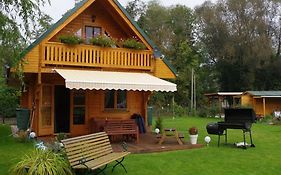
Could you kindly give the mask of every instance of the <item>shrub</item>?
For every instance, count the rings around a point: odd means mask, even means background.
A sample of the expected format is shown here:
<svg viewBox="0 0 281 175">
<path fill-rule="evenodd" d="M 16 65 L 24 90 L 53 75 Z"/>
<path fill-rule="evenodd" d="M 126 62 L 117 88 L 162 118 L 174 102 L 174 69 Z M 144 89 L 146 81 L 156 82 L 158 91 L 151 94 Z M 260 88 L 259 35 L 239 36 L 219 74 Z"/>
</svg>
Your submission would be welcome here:
<svg viewBox="0 0 281 175">
<path fill-rule="evenodd" d="M 209 109 L 205 107 L 202 107 L 198 109 L 197 113 L 199 117 L 206 117 L 210 116 L 209 113 Z"/>
<path fill-rule="evenodd" d="M 60 41 L 61 42 L 65 44 L 72 45 L 80 44 L 83 43 L 83 39 L 75 35 L 60 35 L 58 38 Z"/>
<path fill-rule="evenodd" d="M 67 137 L 66 133 L 58 133 L 57 137 L 56 135 L 56 139 L 58 142 L 62 142 L 60 141 L 67 138 Z"/>
<path fill-rule="evenodd" d="M 20 91 L 16 90 L 16 89 L 5 86 L 6 85 L 1 85 L 0 88 L 0 116 L 4 117 L 3 118 L 3 123 L 5 122 L 4 119 L 10 117 L 14 117 L 16 114 L 16 109 L 19 105 L 19 100 L 18 96 L 20 96 Z M 2 83 L 0 79 L 0 83 L 2 84 L 3 82 Z"/>
<path fill-rule="evenodd" d="M 185 115 L 187 110 L 187 109 L 175 103 L 174 105 L 174 109 L 175 115 L 181 117 Z"/>
<path fill-rule="evenodd" d="M 127 39 L 123 41 L 121 41 L 121 43 L 122 47 L 131 49 L 144 50 L 146 49 L 146 46 L 142 43 L 137 41 L 136 39 L 132 38 L 131 39 Z"/>
<path fill-rule="evenodd" d="M 162 132 L 163 126 L 163 121 L 161 117 L 157 117 L 155 124 L 155 130 L 157 127 L 160 131 L 161 132 Z"/>
<path fill-rule="evenodd" d="M 24 143 L 24 142 L 28 142 L 28 132 L 26 131 L 21 130 L 19 131 L 18 131 L 17 135 L 19 136 L 15 139 L 18 141 Z"/>
<path fill-rule="evenodd" d="M 273 116 L 271 115 L 267 115 L 263 117 L 258 121 L 261 123 L 269 123 L 273 121 Z"/>
<path fill-rule="evenodd" d="M 111 38 L 106 36 L 101 35 L 99 36 L 98 36 L 94 38 L 93 38 L 89 41 L 94 45 L 100 46 L 103 47 L 114 47 L 116 44 L 116 42 L 112 39 Z"/>
<path fill-rule="evenodd" d="M 25 155 L 20 162 L 15 165 L 11 170 L 13 175 L 24 175 L 28 174 L 33 175 L 72 175 L 72 172 L 69 164 L 60 154 L 56 154 L 49 150 L 45 151 L 37 149 L 28 155 Z"/>
</svg>

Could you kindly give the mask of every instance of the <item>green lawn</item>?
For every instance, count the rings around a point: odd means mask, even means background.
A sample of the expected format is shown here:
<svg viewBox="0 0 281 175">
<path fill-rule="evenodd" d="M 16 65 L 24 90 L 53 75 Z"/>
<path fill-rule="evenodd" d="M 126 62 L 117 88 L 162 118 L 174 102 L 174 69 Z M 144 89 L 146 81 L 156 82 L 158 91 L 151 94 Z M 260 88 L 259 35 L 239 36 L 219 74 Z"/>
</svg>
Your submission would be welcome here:
<svg viewBox="0 0 281 175">
<path fill-rule="evenodd" d="M 206 147 L 199 149 L 176 151 L 160 153 L 144 154 L 132 154 L 125 159 L 125 165 L 128 171 L 128 175 L 155 175 L 159 174 L 182 175 L 188 174 L 209 175 L 226 174 L 231 175 L 235 174 L 252 175 L 267 175 L 280 174 L 281 158 L 281 126 L 271 126 L 264 124 L 254 124 L 253 129 L 252 127 L 254 142 L 257 148 L 249 148 L 246 150 L 235 148 L 231 145 L 227 145 L 221 144 L 221 147 L 217 147 L 217 136 L 211 136 L 212 140 L 209 147 Z M 7 170 L 18 160 L 18 157 L 31 150 L 31 144 L 24 144 L 15 142 L 10 138 L 4 136 L 8 135 L 7 127 L 0 126 L 0 174 L 8 174 Z M 216 119 L 196 118 L 188 118 L 164 119 L 164 127 L 175 127 L 179 130 L 183 131 L 187 133 L 187 129 L 192 126 L 197 126 L 199 129 L 199 143 L 204 143 L 204 137 L 207 135 L 205 127 L 207 123 L 217 121 Z M 242 141 L 242 130 L 229 130 L 228 135 L 228 139 L 229 143 L 239 142 Z M 124 174 L 124 171 L 120 168 L 118 168 L 112 173 L 108 170 L 107 174 Z"/>
</svg>

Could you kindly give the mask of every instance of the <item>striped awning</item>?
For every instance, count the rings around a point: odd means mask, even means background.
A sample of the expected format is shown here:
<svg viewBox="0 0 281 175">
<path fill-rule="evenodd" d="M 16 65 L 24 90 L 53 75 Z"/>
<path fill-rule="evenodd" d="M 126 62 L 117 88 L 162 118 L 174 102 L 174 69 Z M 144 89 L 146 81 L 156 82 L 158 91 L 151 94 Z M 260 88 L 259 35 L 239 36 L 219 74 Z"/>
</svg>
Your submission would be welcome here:
<svg viewBox="0 0 281 175">
<path fill-rule="evenodd" d="M 172 92 L 177 91 L 176 84 L 166 81 L 146 73 L 119 72 L 99 71 L 74 70 L 59 69 L 55 69 L 56 72 L 62 76 L 65 80 L 65 86 L 70 89 L 84 89 L 94 90 L 92 89 L 101 90 L 123 90 L 144 91 L 159 91 Z"/>
</svg>

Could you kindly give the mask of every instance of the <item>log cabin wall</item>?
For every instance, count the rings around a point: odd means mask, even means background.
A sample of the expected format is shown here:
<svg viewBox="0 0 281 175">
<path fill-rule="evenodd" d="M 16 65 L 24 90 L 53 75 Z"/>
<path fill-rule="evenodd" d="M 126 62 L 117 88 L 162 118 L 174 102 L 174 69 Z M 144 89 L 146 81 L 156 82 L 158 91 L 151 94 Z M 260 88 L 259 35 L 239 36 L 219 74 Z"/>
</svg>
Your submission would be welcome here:
<svg viewBox="0 0 281 175">
<path fill-rule="evenodd" d="M 241 96 L 241 105 L 244 106 L 249 106 L 253 107 L 254 104 L 252 103 L 254 103 L 253 100 L 252 96 L 249 94 L 245 94 Z"/>
<path fill-rule="evenodd" d="M 96 1 L 75 19 L 64 28 L 49 41 L 56 42 L 58 41 L 58 37 L 59 35 L 68 34 L 74 34 L 78 32 L 80 30 L 82 36 L 81 37 L 85 38 L 85 26 L 89 26 L 100 27 L 102 28 L 102 33 L 105 33 L 105 31 L 113 38 L 119 39 L 124 38 L 132 37 L 134 35 L 129 36 L 126 30 L 125 32 L 122 26 L 118 23 L 113 19 L 117 17 L 112 17 L 111 14 L 116 15 L 111 13 L 109 9 L 105 11 L 101 1 Z"/>
<path fill-rule="evenodd" d="M 102 120 L 111 119 L 130 119 L 134 113 L 141 114 L 144 118 L 145 121 L 147 121 L 147 114 L 146 110 L 150 92 L 136 91 L 127 91 L 127 109 L 117 110 L 105 109 L 104 107 L 105 91 L 101 90 L 85 90 L 86 100 L 85 104 L 86 108 L 85 115 L 85 123 L 81 125 L 73 125 L 73 102 L 70 103 L 70 134 L 74 136 L 77 135 L 81 135 L 90 133 L 93 131 L 92 124 L 93 119 L 104 119 Z M 54 102 L 55 97 L 54 88 L 58 85 L 64 85 L 64 79 L 57 74 L 53 73 L 49 74 L 45 72 L 42 76 L 41 97 L 37 97 L 42 99 L 42 103 L 39 100 L 35 101 L 36 105 L 35 116 L 34 115 L 33 127 L 38 136 L 51 135 L 55 134 L 55 100 Z M 32 109 L 32 104 L 36 97 L 36 93 L 36 89 L 38 85 L 36 84 L 37 76 L 31 76 L 28 82 L 28 87 L 21 97 L 21 106 L 27 108 Z M 73 91 L 76 90 L 71 90 L 70 101 L 72 101 L 73 95 Z"/>
</svg>

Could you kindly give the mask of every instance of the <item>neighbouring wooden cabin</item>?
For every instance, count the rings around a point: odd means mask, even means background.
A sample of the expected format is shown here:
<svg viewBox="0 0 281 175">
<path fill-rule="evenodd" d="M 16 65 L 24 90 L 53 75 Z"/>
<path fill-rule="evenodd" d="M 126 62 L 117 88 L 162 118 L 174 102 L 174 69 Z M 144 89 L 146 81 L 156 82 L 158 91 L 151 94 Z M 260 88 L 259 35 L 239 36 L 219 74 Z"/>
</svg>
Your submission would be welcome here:
<svg viewBox="0 0 281 175">
<path fill-rule="evenodd" d="M 281 91 L 247 91 L 243 93 L 241 97 L 241 106 L 248 106 L 253 107 L 258 117 L 263 117 L 267 115 L 273 115 L 271 114 L 275 111 L 281 111 Z"/>
<path fill-rule="evenodd" d="M 208 99 L 208 103 L 209 107 L 219 107 L 222 114 L 224 112 L 223 109 L 226 108 L 237 106 L 237 104 L 240 104 L 240 98 L 239 98 L 242 94 L 242 92 L 219 92 L 215 93 L 210 93 L 204 94 Z"/>
<path fill-rule="evenodd" d="M 34 106 L 34 121 L 31 128 L 40 136 L 51 135 L 62 132 L 67 133 L 73 136 L 86 134 L 93 131 L 92 121 L 96 119 L 128 119 L 135 113 L 140 114 L 144 119 L 147 125 L 147 103 L 153 91 L 176 91 L 176 85 L 159 78 L 168 79 L 174 79 L 176 75 L 174 70 L 155 45 L 138 26 L 119 3 L 117 0 L 84 0 L 76 5 L 73 9 L 67 12 L 62 18 L 25 50 L 23 58 L 24 73 L 26 88 L 21 97 L 21 107 L 32 109 Z M 146 48 L 141 50 L 127 49 L 117 45 L 107 48 L 84 43 L 75 45 L 64 44 L 59 41 L 59 37 L 66 34 L 69 35 L 75 35 L 84 38 L 86 42 L 95 37 L 106 35 L 111 38 L 119 40 L 123 39 L 134 38 L 143 44 Z"/>
</svg>

